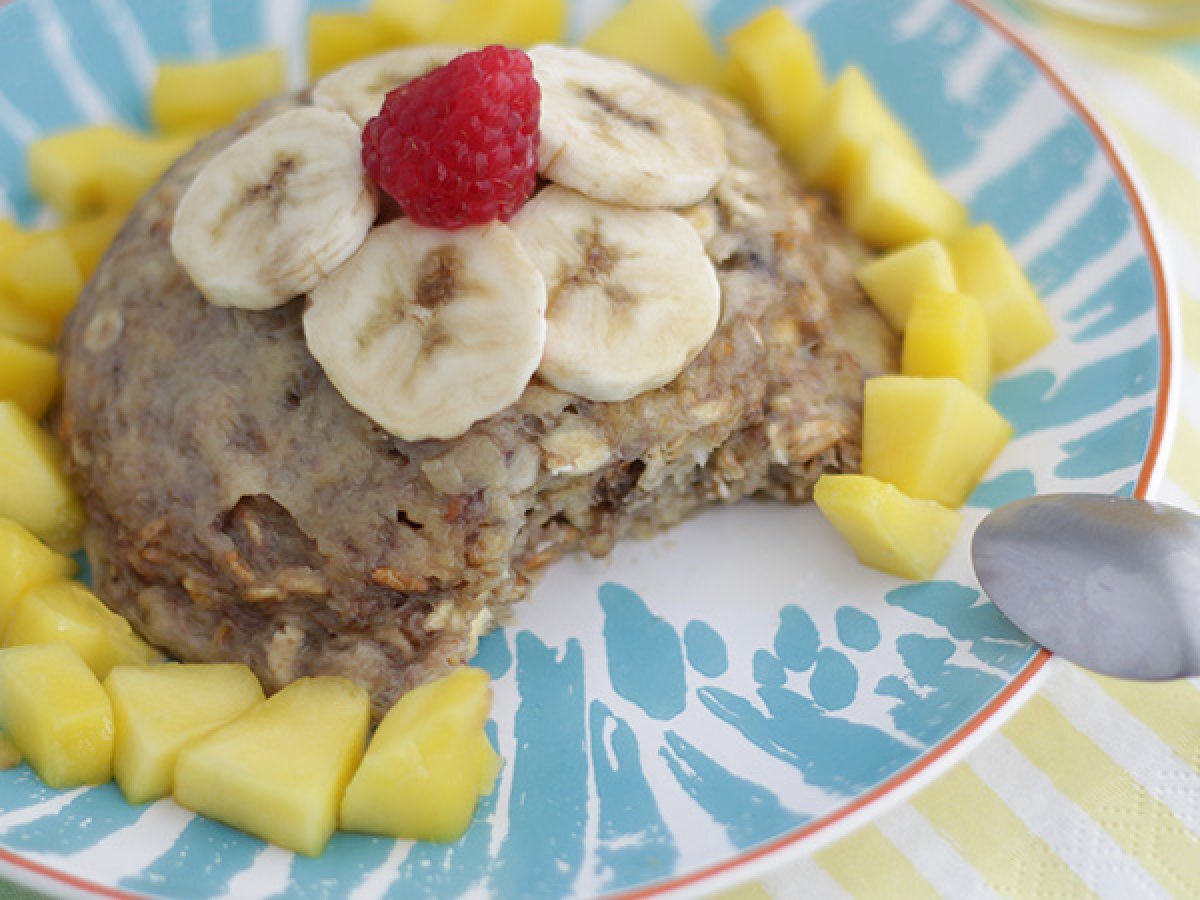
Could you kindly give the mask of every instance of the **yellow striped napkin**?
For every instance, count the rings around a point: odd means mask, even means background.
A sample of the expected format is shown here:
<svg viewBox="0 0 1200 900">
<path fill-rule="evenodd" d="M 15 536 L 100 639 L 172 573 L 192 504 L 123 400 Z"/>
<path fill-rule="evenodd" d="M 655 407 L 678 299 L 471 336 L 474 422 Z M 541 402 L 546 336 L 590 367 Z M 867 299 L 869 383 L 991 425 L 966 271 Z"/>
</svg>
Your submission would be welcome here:
<svg viewBox="0 0 1200 900">
<path fill-rule="evenodd" d="M 1000 730 L 951 771 L 903 805 L 809 858 L 783 867 L 766 877 L 718 895 L 722 900 L 857 898 L 951 898 L 1200 897 L 1200 682 L 1142 685 L 1097 677 L 1055 659 L 1046 687 Z M 1168 477 L 1155 498 L 1200 512 L 1200 38 L 1143 41 L 1038 20 L 1034 38 L 1111 129 L 1152 201 L 1182 302 L 1184 353 L 1179 426 L 1170 451 Z"/>
</svg>

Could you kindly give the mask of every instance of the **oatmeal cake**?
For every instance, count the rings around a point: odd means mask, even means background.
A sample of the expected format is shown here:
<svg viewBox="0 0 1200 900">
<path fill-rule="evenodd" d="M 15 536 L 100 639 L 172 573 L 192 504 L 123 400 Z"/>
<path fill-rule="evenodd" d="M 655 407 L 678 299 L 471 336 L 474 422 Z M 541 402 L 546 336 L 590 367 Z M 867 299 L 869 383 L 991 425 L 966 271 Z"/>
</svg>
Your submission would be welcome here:
<svg viewBox="0 0 1200 900">
<path fill-rule="evenodd" d="M 608 553 L 617 539 L 650 536 L 704 506 L 756 495 L 792 502 L 805 501 L 821 472 L 857 470 L 863 379 L 896 368 L 896 338 L 861 293 L 851 273 L 865 254 L 819 196 L 804 192 L 773 146 L 728 100 L 695 92 L 723 130 L 729 164 L 706 199 L 681 211 L 699 233 L 720 287 L 720 318 L 712 337 L 670 383 L 614 403 L 589 400 L 535 375 L 515 402 L 450 439 L 403 440 L 346 402 L 304 341 L 302 296 L 267 311 L 223 308 L 207 301 L 172 254 L 169 239 L 180 197 L 208 160 L 242 134 L 281 111 L 310 103 L 309 95 L 275 101 L 207 140 L 179 162 L 135 210 L 69 319 L 63 346 L 65 385 L 60 421 L 69 472 L 86 503 L 90 523 L 86 540 L 97 592 L 151 641 L 184 661 L 245 661 L 271 690 L 309 673 L 345 675 L 367 687 L 379 712 L 406 690 L 470 659 L 479 637 L 504 619 L 511 604 L 527 595 L 540 570 L 567 552 Z"/>
</svg>

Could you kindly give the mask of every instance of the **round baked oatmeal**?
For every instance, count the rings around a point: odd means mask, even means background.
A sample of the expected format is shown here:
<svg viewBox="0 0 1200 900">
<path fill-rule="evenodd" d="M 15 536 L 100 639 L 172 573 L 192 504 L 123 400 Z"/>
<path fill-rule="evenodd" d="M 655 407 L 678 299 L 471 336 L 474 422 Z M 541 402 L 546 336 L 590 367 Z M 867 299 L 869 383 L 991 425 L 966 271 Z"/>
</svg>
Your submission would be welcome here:
<svg viewBox="0 0 1200 900">
<path fill-rule="evenodd" d="M 790 502 L 806 500 L 821 472 L 858 470 L 863 378 L 895 369 L 897 340 L 861 292 L 851 273 L 866 254 L 817 195 L 805 193 L 774 147 L 730 101 L 691 88 L 686 94 L 719 124 L 728 161 L 703 200 L 676 210 L 693 228 L 719 284 L 719 323 L 668 383 L 616 400 L 587 399 L 546 368 L 526 382 L 517 399 L 454 436 L 407 440 L 381 425 L 368 397 L 352 406 L 318 359 L 315 338 L 305 334 L 306 295 L 266 310 L 229 308 L 207 300 L 172 253 L 171 236 L 181 197 L 206 164 L 238 138 L 288 109 L 311 105 L 311 93 L 272 102 L 195 147 L 136 208 L 70 317 L 63 345 L 65 384 L 60 421 L 68 468 L 90 516 L 86 542 L 98 593 L 151 641 L 182 660 L 247 662 L 270 690 L 309 674 L 343 674 L 367 687 L 380 713 L 401 693 L 471 658 L 479 637 L 504 620 L 510 605 L 526 595 L 538 572 L 567 551 L 607 554 L 617 539 L 648 536 L 708 504 L 759 495 Z M 431 249 L 420 262 L 437 276 L 422 282 L 432 294 L 455 288 L 455 267 Z M 580 283 L 604 275 L 605 248 L 597 243 L 571 278 Z M 559 188 L 544 173 L 526 214 Z M 395 211 L 383 203 L 373 233 L 391 229 Z"/>
</svg>

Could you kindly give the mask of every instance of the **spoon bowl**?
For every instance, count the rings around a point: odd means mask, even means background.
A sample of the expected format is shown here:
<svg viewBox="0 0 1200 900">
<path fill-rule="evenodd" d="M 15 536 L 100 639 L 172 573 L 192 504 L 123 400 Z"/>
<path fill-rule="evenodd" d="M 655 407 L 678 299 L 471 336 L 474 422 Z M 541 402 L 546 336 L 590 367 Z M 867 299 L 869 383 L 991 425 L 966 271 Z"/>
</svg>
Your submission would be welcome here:
<svg viewBox="0 0 1200 900">
<path fill-rule="evenodd" d="M 971 550 L 975 571 L 986 594 L 1013 623 L 1035 641 L 1072 662 L 1101 673 L 1137 680 L 1160 680 L 1200 675 L 1200 518 L 1173 507 L 1130 498 L 1079 494 L 1033 496 L 998 508 L 985 518 L 974 535 Z"/>
</svg>

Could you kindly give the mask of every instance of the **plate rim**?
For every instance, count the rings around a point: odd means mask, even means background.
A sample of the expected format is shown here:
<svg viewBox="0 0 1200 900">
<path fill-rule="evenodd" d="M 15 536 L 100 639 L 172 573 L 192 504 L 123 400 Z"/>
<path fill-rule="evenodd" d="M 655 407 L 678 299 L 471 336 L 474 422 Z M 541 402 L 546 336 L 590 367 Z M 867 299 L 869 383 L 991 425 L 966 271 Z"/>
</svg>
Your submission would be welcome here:
<svg viewBox="0 0 1200 900">
<path fill-rule="evenodd" d="M 635 900 L 713 892 L 738 885 L 808 854 L 864 826 L 938 778 L 1013 716 L 1040 688 L 1050 674 L 1055 657 L 1043 648 L 980 710 L 924 755 L 839 809 L 730 858 L 689 872 L 628 890 L 605 895 L 610 900 Z M 1156 494 L 1166 469 L 1167 454 L 1178 418 L 1180 367 L 1181 312 L 1176 285 L 1165 260 L 1169 258 L 1169 245 L 1161 236 L 1163 230 L 1144 199 L 1149 193 L 1105 125 L 1081 96 L 1070 85 L 1036 38 L 978 0 L 951 0 L 1001 36 L 1014 49 L 1024 56 L 1090 131 L 1128 199 L 1153 277 L 1160 359 L 1152 429 L 1132 495 L 1144 500 Z M 26 887 L 64 897 L 142 900 L 156 895 L 128 891 L 96 882 L 0 846 L 0 875 Z"/>
</svg>

